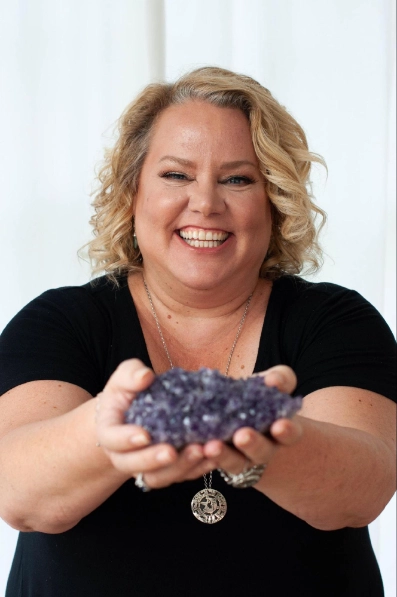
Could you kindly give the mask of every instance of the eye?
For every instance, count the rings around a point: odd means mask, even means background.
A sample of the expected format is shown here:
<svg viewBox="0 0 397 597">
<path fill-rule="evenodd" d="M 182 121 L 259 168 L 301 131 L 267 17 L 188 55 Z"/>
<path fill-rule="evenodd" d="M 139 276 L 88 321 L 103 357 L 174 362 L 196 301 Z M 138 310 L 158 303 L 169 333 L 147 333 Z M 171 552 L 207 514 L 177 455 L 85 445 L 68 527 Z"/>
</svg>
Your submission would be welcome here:
<svg viewBox="0 0 397 597">
<path fill-rule="evenodd" d="M 181 181 L 188 180 L 187 176 L 185 174 L 178 172 L 167 172 L 169 171 L 162 173 L 160 176 L 163 178 L 171 180 Z"/>
<path fill-rule="evenodd" d="M 221 182 L 224 184 L 228 184 L 238 186 L 243 186 L 248 185 L 253 183 L 255 181 L 251 178 L 246 176 L 232 176 Z"/>
</svg>

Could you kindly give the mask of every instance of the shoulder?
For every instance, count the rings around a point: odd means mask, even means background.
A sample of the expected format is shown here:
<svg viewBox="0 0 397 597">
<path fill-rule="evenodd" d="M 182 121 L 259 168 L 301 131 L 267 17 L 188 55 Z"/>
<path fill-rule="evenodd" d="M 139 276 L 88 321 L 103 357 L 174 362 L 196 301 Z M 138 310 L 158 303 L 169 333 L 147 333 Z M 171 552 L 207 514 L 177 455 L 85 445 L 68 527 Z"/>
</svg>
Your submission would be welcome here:
<svg viewBox="0 0 397 597">
<path fill-rule="evenodd" d="M 104 276 L 80 286 L 66 286 L 47 290 L 31 301 L 17 313 L 4 330 L 2 336 L 7 337 L 9 333 L 16 334 L 22 334 L 30 331 L 43 337 L 50 334 L 55 338 L 60 337 L 62 333 L 64 338 L 86 344 L 94 341 L 106 343 L 111 333 L 112 323 L 120 306 L 121 299 L 125 300 L 126 292 L 128 296 L 128 286 L 125 278 L 121 277 L 116 284 Z"/>
<path fill-rule="evenodd" d="M 341 297 L 353 293 L 354 295 L 361 296 L 355 291 L 337 284 L 328 282 L 310 282 L 298 276 L 289 275 L 285 275 L 275 281 L 273 287 L 275 291 L 283 293 L 288 292 L 292 299 L 292 301 L 301 299 L 316 298 L 320 301 L 332 296 Z"/>
<path fill-rule="evenodd" d="M 341 333 L 345 336 L 350 332 L 358 337 L 375 334 L 379 340 L 387 342 L 389 348 L 395 349 L 395 339 L 388 325 L 378 310 L 357 291 L 333 283 L 323 282 L 315 283 L 304 280 L 296 276 L 284 276 L 275 282 L 273 302 L 286 331 L 298 335 L 313 335 L 317 337 L 324 331 L 329 335 L 335 336 Z"/>
<path fill-rule="evenodd" d="M 274 283 L 274 293 L 285 317 L 298 317 L 307 320 L 320 317 L 329 320 L 346 316 L 365 316 L 376 319 L 386 325 L 382 316 L 375 307 L 358 292 L 334 283 L 324 282 L 309 282 L 297 276 L 283 276 Z"/>
<path fill-rule="evenodd" d="M 331 283 L 312 283 L 293 276 L 286 276 L 275 283 L 274 308 L 278 322 L 278 329 L 284 353 L 300 378 L 304 395 L 320 388 L 341 385 L 367 389 L 394 399 L 395 393 L 395 373 L 396 341 L 387 323 L 375 307 L 356 291 Z"/>
<path fill-rule="evenodd" d="M 19 384 L 40 379 L 56 379 L 70 382 L 85 389 L 94 395 L 103 385 L 103 378 L 111 335 L 112 308 L 115 303 L 115 298 L 122 289 L 122 284 L 118 287 L 111 283 L 104 277 L 82 286 L 72 286 L 50 289 L 31 301 L 17 313 L 4 329 L 0 337 L 0 394 Z"/>
<path fill-rule="evenodd" d="M 118 286 L 103 276 L 81 286 L 66 286 L 47 290 L 27 304 L 17 315 L 16 319 L 25 319 L 28 314 L 48 320 L 53 318 L 62 319 L 70 324 L 79 323 L 84 327 L 90 325 L 93 321 L 97 323 L 108 318 L 111 311 L 117 301 L 117 296 L 123 289 L 125 285 L 122 278 Z"/>
<path fill-rule="evenodd" d="M 72 306 L 78 304 L 82 306 L 86 304 L 105 304 L 113 299 L 121 290 L 125 285 L 124 278 L 120 278 L 118 285 L 111 281 L 106 276 L 102 276 L 80 286 L 67 286 L 50 289 L 44 292 L 31 302 L 40 301 L 46 301 L 60 306 L 65 305 Z"/>
<path fill-rule="evenodd" d="M 5 327 L 0 336 L 0 349 L 8 342 L 17 343 L 29 334 L 34 338 L 39 337 L 45 344 L 50 337 L 54 343 L 59 339 L 95 347 L 98 343 L 107 348 L 113 336 L 123 337 L 126 320 L 134 327 L 139 329 L 139 321 L 136 315 L 135 305 L 130 293 L 126 276 L 119 277 L 117 284 L 103 276 L 81 286 L 66 286 L 47 290 L 24 306 L 11 320 Z"/>
</svg>

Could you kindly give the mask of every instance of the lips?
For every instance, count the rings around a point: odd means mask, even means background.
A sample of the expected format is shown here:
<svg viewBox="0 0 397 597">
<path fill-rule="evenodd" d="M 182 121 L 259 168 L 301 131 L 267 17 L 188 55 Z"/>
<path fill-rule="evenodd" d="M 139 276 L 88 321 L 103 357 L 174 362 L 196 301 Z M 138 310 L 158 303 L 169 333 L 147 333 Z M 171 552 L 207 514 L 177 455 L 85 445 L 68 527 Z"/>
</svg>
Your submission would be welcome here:
<svg viewBox="0 0 397 597">
<path fill-rule="evenodd" d="M 179 231 L 179 236 L 188 244 L 193 247 L 208 248 L 212 248 L 217 247 L 224 243 L 230 233 L 219 230 L 207 230 L 200 228 L 186 228 Z"/>
</svg>

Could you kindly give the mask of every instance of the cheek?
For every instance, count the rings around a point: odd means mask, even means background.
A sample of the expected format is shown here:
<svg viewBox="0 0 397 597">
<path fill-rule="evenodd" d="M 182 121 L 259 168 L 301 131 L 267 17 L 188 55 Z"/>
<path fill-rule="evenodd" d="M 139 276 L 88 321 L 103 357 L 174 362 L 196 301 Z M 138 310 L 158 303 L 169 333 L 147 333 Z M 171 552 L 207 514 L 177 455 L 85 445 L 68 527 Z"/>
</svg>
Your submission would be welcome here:
<svg viewBox="0 0 397 597">
<path fill-rule="evenodd" d="M 256 205 L 248 217 L 242 215 L 245 220 L 246 225 L 246 229 L 249 233 L 249 242 L 250 250 L 256 255 L 260 256 L 262 261 L 267 252 L 269 247 L 272 229 L 272 220 L 269 202 L 261 202 L 260 205 Z"/>
<path fill-rule="evenodd" d="M 170 229 L 176 227 L 177 220 L 183 209 L 184 201 L 183 197 L 173 196 L 163 190 L 155 192 L 151 192 L 144 195 L 143 193 L 138 197 L 135 206 L 135 220 L 137 229 L 142 228 Z"/>
<path fill-rule="evenodd" d="M 267 197 L 264 203 L 260 209 L 259 213 L 263 214 L 262 215 L 261 221 L 262 221 L 264 229 L 270 234 L 272 227 L 272 216 L 270 203 Z"/>
<path fill-rule="evenodd" d="M 256 233 L 263 235 L 270 234 L 272 223 L 272 219 L 270 205 L 268 201 L 262 201 L 254 202 L 251 206 L 241 209 L 239 216 L 240 222 L 247 228 Z"/>
</svg>

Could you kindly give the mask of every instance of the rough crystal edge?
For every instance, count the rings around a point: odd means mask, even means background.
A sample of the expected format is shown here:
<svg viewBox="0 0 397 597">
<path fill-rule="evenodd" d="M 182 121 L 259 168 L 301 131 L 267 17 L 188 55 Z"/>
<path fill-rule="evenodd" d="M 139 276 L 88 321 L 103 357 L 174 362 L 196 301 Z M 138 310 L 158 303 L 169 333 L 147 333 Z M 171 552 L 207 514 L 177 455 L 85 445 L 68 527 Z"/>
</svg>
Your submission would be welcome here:
<svg viewBox="0 0 397 597">
<path fill-rule="evenodd" d="M 197 371 L 187 371 L 181 368 L 175 368 L 157 376 L 151 385 L 145 390 L 138 393 L 132 404 L 125 414 L 125 423 L 139 424 L 147 430 L 152 437 L 152 443 L 156 443 L 167 441 L 173 445 L 179 450 L 189 443 L 204 443 L 212 439 L 219 439 L 227 443 L 231 442 L 233 434 L 240 428 L 246 426 L 243 422 L 240 423 L 235 420 L 236 425 L 233 424 L 233 431 L 227 435 L 221 437 L 210 434 L 205 437 L 197 438 L 193 440 L 176 441 L 169 437 L 158 439 L 155 437 L 160 435 L 159 429 L 144 424 L 141 414 L 137 413 L 134 415 L 134 411 L 146 397 L 151 395 L 151 388 L 160 384 L 164 392 L 169 382 L 169 377 L 178 379 L 178 376 L 188 377 L 189 383 L 193 382 L 197 385 L 188 385 L 192 392 L 198 391 L 198 386 L 203 384 L 202 380 L 202 376 L 207 375 L 222 383 L 226 383 L 230 388 L 234 385 L 241 388 L 241 382 L 262 379 L 258 376 L 244 379 L 236 379 L 222 375 L 218 370 L 202 368 Z M 273 400 L 282 399 L 287 400 L 287 410 L 273 418 L 254 428 L 266 436 L 272 424 L 277 420 L 281 418 L 292 418 L 300 409 L 302 405 L 302 397 L 298 396 L 294 397 L 273 387 L 263 386 L 267 394 L 274 393 Z M 178 440 L 181 440 L 180 428 L 178 433 L 174 430 L 170 429 L 170 435 L 177 435 Z M 170 398 L 175 397 L 171 388 Z M 136 423 L 134 416 L 139 419 L 141 423 Z M 185 439 L 189 433 L 185 432 Z M 175 388 L 178 388 L 178 384 L 175 384 Z M 204 400 L 198 406 L 203 405 Z"/>
</svg>

